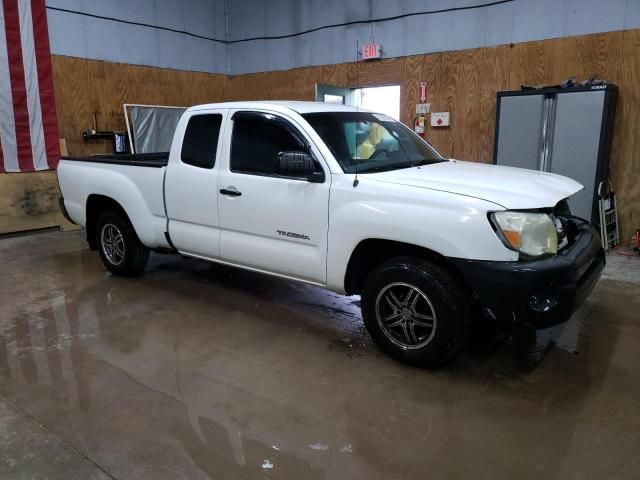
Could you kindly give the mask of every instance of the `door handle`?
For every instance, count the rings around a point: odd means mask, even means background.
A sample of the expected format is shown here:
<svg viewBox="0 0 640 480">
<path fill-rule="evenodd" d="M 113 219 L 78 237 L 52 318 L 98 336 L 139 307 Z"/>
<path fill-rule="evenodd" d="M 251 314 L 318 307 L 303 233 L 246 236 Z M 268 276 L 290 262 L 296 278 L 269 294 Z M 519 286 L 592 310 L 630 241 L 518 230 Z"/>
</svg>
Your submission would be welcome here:
<svg viewBox="0 0 640 480">
<path fill-rule="evenodd" d="M 221 189 L 219 192 L 220 192 L 220 194 L 228 196 L 237 197 L 242 195 L 243 194 L 236 189 L 236 188 L 231 186 L 231 187 Z"/>
</svg>

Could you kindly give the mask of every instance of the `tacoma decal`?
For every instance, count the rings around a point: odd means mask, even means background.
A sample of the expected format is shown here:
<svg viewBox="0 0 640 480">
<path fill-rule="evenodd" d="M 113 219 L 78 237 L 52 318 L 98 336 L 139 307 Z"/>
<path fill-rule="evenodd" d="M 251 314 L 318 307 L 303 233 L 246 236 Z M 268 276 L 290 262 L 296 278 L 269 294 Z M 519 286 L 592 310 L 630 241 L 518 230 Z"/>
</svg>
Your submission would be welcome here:
<svg viewBox="0 0 640 480">
<path fill-rule="evenodd" d="M 277 232 L 280 236 L 284 236 L 288 237 L 301 239 L 306 240 L 310 240 L 309 236 L 305 234 L 301 234 L 293 232 L 284 231 L 282 230 L 277 230 Z"/>
</svg>

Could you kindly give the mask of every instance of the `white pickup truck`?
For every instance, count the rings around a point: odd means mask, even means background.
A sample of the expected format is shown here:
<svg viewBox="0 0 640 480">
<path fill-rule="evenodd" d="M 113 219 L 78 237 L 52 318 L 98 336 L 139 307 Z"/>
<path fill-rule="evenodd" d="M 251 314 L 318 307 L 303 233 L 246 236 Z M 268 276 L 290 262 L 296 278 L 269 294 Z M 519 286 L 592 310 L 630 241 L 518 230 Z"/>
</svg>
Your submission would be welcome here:
<svg viewBox="0 0 640 480">
<path fill-rule="evenodd" d="M 187 110 L 178 124 L 169 153 L 62 158 L 58 168 L 62 207 L 70 220 L 85 227 L 90 247 L 98 250 L 106 267 L 116 275 L 134 276 L 144 271 L 150 251 L 180 254 L 319 285 L 346 295 L 361 294 L 363 320 L 377 346 L 398 360 L 434 368 L 451 360 L 460 350 L 474 321 L 526 322 L 540 327 L 566 321 L 591 291 L 606 261 L 597 231 L 586 221 L 572 216 L 567 199 L 583 187 L 575 181 L 556 175 L 520 169 L 443 159 L 427 142 L 388 116 L 337 105 L 306 102 L 235 102 L 196 106 Z"/>
</svg>

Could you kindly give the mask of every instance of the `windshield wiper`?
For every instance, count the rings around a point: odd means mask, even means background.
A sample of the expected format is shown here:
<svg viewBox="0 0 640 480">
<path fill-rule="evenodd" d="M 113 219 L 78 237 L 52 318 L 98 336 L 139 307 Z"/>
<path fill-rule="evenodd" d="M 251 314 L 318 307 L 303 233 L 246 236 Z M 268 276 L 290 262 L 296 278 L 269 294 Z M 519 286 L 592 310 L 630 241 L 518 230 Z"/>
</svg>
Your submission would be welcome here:
<svg viewBox="0 0 640 480">
<path fill-rule="evenodd" d="M 386 164 L 370 167 L 366 169 L 359 168 L 359 173 L 369 173 L 389 171 L 399 169 L 411 168 L 419 166 L 428 165 L 436 163 L 440 163 L 444 160 L 436 159 L 419 159 L 421 160 L 410 162 L 405 162 L 390 164 Z"/>
<path fill-rule="evenodd" d="M 365 173 L 380 172 L 393 170 L 398 169 L 410 168 L 415 165 L 411 163 L 398 163 L 394 164 L 388 164 L 367 168 L 366 170 L 362 169 L 359 170 L 359 173 Z"/>
<path fill-rule="evenodd" d="M 422 159 L 412 163 L 411 167 L 415 167 L 420 166 L 433 164 L 436 163 L 440 163 L 444 160 L 436 159 Z"/>
</svg>

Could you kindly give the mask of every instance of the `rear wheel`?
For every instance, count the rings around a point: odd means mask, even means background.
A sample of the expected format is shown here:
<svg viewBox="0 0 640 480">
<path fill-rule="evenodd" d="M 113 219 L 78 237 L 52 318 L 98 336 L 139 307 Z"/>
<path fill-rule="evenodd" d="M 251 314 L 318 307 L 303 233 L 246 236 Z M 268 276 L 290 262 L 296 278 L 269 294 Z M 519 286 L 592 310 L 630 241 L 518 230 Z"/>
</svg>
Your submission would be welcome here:
<svg viewBox="0 0 640 480">
<path fill-rule="evenodd" d="M 469 333 L 470 321 L 467 295 L 452 275 L 439 265 L 422 259 L 402 257 L 387 261 L 374 270 L 366 280 L 362 294 L 362 308 L 363 318 L 368 331 L 380 349 L 400 361 L 427 368 L 436 368 L 449 362 L 459 353 Z"/>
<path fill-rule="evenodd" d="M 102 214 L 98 220 L 96 231 L 98 249 L 103 262 L 107 269 L 117 276 L 135 276 L 141 274 L 145 269 L 149 256 L 149 251 L 140 241 L 128 218 L 120 212 L 109 211 Z"/>
</svg>

